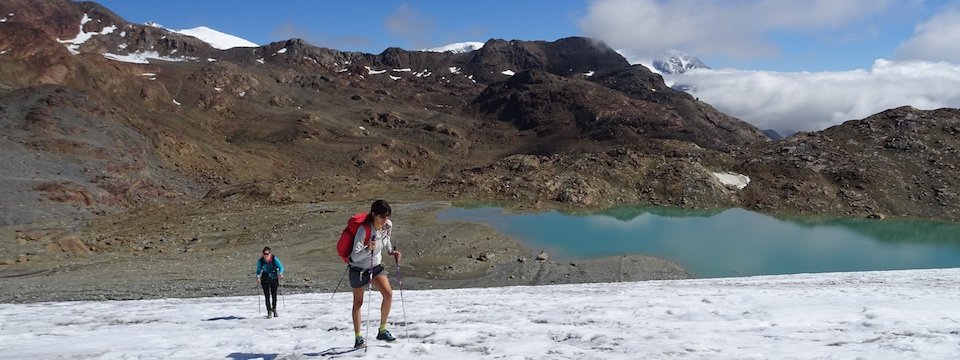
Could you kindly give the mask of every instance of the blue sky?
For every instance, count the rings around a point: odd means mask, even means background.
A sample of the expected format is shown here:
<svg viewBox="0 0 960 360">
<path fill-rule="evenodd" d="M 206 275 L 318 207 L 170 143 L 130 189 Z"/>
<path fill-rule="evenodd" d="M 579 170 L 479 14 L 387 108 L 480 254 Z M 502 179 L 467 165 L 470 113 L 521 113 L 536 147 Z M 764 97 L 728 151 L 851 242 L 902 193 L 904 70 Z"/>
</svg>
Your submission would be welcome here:
<svg viewBox="0 0 960 360">
<path fill-rule="evenodd" d="M 247 0 L 216 1 L 178 0 L 152 1 L 104 0 L 99 2 L 127 20 L 136 23 L 154 21 L 170 28 L 178 29 L 206 26 L 261 44 L 297 37 L 303 38 L 315 45 L 349 51 L 379 53 L 388 47 L 399 47 L 410 50 L 441 46 L 452 43 L 470 41 L 485 41 L 491 38 L 552 41 L 564 37 L 580 35 L 576 22 L 583 14 L 588 2 L 582 0 L 536 1 L 508 1 L 496 0 L 475 2 L 459 1 L 319 1 L 309 0 L 269 1 Z"/>
<path fill-rule="evenodd" d="M 551 41 L 568 36 L 598 37 L 617 49 L 626 49 L 638 61 L 652 58 L 671 47 L 697 56 L 713 67 L 778 71 L 830 71 L 868 68 L 877 58 L 894 59 L 902 56 L 898 49 L 913 36 L 917 26 L 948 9 L 960 9 L 960 1 L 882 0 L 717 0 L 656 1 L 652 0 L 487 0 L 478 2 L 425 0 L 404 2 L 390 1 L 314 1 L 310 0 L 266 1 L 249 0 L 215 1 L 176 0 L 154 1 L 102 0 L 103 4 L 131 22 L 155 21 L 169 28 L 179 29 L 206 26 L 261 44 L 297 37 L 304 38 L 315 45 L 344 50 L 378 53 L 391 46 L 412 50 L 468 41 L 485 41 L 490 38 Z"/>
</svg>

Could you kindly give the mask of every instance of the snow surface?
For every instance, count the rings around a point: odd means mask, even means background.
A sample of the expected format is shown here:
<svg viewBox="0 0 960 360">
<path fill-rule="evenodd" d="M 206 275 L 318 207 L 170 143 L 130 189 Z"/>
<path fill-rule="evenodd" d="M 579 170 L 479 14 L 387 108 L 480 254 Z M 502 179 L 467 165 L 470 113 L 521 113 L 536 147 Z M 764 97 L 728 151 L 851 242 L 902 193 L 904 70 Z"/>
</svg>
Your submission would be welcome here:
<svg viewBox="0 0 960 360">
<path fill-rule="evenodd" d="M 927 270 L 787 275 L 738 278 L 441 290 L 395 291 L 390 330 L 401 339 L 388 346 L 368 335 L 369 350 L 346 356 L 388 359 L 892 359 L 960 359 L 960 269 Z M 328 348 L 352 345 L 349 292 L 281 295 L 279 318 L 265 319 L 256 307 L 263 306 L 257 289 L 251 284 L 251 296 L 238 297 L 17 304 L 0 304 L 0 340 L 3 344 L 2 357 L 16 359 L 92 358 L 105 359 L 155 358 L 160 359 L 307 359 Z M 376 292 L 372 301 L 372 314 L 377 314 L 381 300 Z"/>
<path fill-rule="evenodd" d="M 748 176 L 740 174 L 728 172 L 712 172 L 712 175 L 716 178 L 723 184 L 727 186 L 731 186 L 737 189 L 742 189 L 748 185 L 751 179 Z"/>
<path fill-rule="evenodd" d="M 238 37 L 220 32 L 203 26 L 191 29 L 181 30 L 168 29 L 159 24 L 148 21 L 145 25 L 194 37 L 209 44 L 213 47 L 221 50 L 236 47 L 257 47 L 258 45 Z M 117 29 L 116 25 L 105 26 L 100 32 L 84 32 L 83 25 L 93 20 L 85 13 L 80 21 L 79 32 L 74 38 L 65 40 L 56 39 L 61 43 L 74 55 L 80 54 L 79 47 L 94 36 L 111 34 Z M 134 63 L 149 63 L 148 59 L 153 59 L 167 61 L 193 61 L 198 59 L 191 57 L 176 58 L 167 56 L 161 56 L 155 51 L 138 51 L 133 53 L 123 54 L 103 53 L 103 56 L 111 60 Z M 117 46 L 121 50 L 126 49 L 127 44 L 121 44 Z M 124 37 L 126 32 L 121 32 L 119 36 Z"/>
<path fill-rule="evenodd" d="M 458 43 L 454 43 L 439 47 L 424 49 L 421 51 L 436 52 L 451 52 L 456 54 L 468 52 L 480 49 L 484 46 L 484 42 L 462 42 Z"/>
<path fill-rule="evenodd" d="M 258 47 L 259 45 L 242 38 L 232 35 L 220 32 L 210 28 L 201 26 L 196 28 L 181 30 L 170 30 L 170 31 L 194 37 L 208 44 L 217 49 L 224 50 L 236 47 Z"/>
<path fill-rule="evenodd" d="M 185 56 L 179 57 L 162 56 L 156 51 L 151 51 L 142 52 L 138 51 L 124 55 L 120 54 L 106 53 L 102 54 L 105 58 L 116 61 L 132 63 L 148 64 L 150 59 L 172 62 L 197 61 L 196 57 Z"/>
<path fill-rule="evenodd" d="M 368 66 L 364 66 L 367 70 L 368 71 L 368 75 L 375 75 L 382 74 L 387 72 L 387 70 L 375 70 Z"/>
<path fill-rule="evenodd" d="M 57 41 L 61 43 L 74 55 L 79 54 L 79 47 L 88 40 L 92 38 L 93 36 L 110 34 L 116 30 L 117 26 L 113 25 L 105 27 L 98 32 L 92 32 L 88 33 L 83 30 L 83 25 L 92 20 L 87 14 L 84 14 L 80 22 L 78 34 L 73 39 L 63 40 L 57 39 Z"/>
<path fill-rule="evenodd" d="M 678 50 L 669 50 L 666 54 L 653 60 L 652 66 L 656 69 L 658 73 L 671 74 L 681 74 L 694 69 L 711 69 L 698 58 Z"/>
</svg>

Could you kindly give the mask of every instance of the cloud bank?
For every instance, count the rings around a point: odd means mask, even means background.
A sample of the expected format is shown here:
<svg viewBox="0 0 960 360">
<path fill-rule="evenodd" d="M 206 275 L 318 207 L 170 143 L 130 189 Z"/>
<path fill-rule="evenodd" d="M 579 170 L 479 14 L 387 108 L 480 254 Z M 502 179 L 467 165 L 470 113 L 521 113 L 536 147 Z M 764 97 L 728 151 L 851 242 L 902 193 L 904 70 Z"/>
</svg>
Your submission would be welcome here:
<svg viewBox="0 0 960 360">
<path fill-rule="evenodd" d="M 915 27 L 912 34 L 888 53 L 876 55 L 893 60 L 878 59 L 867 69 L 826 72 L 781 72 L 734 70 L 699 70 L 680 75 L 665 75 L 668 85 L 681 84 L 693 88 L 689 92 L 720 110 L 763 129 L 773 129 L 784 135 L 800 131 L 817 131 L 853 119 L 860 119 L 888 109 L 907 105 L 922 109 L 960 106 L 960 42 L 960 12 L 956 4 L 945 7 Z M 634 63 L 641 63 L 649 67 L 650 60 L 672 49 L 680 49 L 697 56 L 721 56 L 744 60 L 774 57 L 782 50 L 776 42 L 777 34 L 819 34 L 834 39 L 842 39 L 876 27 L 876 22 L 927 6 L 938 6 L 934 3 L 861 0 L 748 0 L 726 1 L 682 0 L 669 1 L 647 0 L 593 0 L 579 24 L 586 36 L 602 40 Z"/>
<path fill-rule="evenodd" d="M 817 131 L 853 119 L 860 119 L 888 109 L 908 105 L 921 109 L 931 109 L 960 106 L 960 65 L 946 62 L 913 61 L 895 61 L 878 59 L 869 70 L 861 69 L 841 72 L 791 73 L 725 69 L 721 70 L 697 70 L 678 75 L 664 75 L 668 85 L 682 84 L 692 86 L 691 94 L 712 105 L 723 112 L 741 119 L 761 129 L 773 129 L 784 135 L 800 131 Z"/>
<path fill-rule="evenodd" d="M 960 15 L 960 11 L 951 9 L 937 15 L 916 27 L 913 37 L 902 44 L 897 50 L 897 59 L 922 59 L 936 61 L 946 61 L 960 64 Z"/>
<path fill-rule="evenodd" d="M 779 51 L 769 38 L 769 32 L 784 30 L 816 30 L 840 28 L 863 19 L 884 9 L 888 1 L 864 0 L 789 0 L 767 1 L 758 0 L 726 1 L 679 0 L 666 2 L 653 0 L 596 0 L 590 3 L 586 16 L 578 23 L 586 36 L 603 40 L 613 48 L 622 49 L 632 57 L 643 58 L 655 58 L 670 49 L 680 49 L 695 54 L 711 54 L 727 56 L 734 58 L 774 56 Z"/>
</svg>

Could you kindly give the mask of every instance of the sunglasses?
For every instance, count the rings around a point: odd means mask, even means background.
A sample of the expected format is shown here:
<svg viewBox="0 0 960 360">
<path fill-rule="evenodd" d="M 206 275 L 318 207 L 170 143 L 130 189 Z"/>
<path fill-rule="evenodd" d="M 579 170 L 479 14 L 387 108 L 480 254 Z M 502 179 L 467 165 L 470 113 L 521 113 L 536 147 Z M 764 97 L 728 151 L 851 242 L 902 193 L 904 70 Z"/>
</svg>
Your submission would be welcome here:
<svg viewBox="0 0 960 360">
<path fill-rule="evenodd" d="M 269 255 L 271 254 L 268 252 L 265 252 L 262 254 L 266 256 Z"/>
</svg>

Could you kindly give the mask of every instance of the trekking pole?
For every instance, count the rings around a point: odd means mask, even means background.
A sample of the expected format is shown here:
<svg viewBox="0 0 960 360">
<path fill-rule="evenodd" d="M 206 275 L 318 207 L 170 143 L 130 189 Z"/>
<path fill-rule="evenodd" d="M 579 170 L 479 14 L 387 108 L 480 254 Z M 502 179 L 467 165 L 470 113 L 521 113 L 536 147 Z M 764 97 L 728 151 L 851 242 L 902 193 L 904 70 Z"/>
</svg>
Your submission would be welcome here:
<svg viewBox="0 0 960 360">
<path fill-rule="evenodd" d="M 262 314 L 261 311 L 260 301 L 259 299 L 260 295 L 258 295 L 256 301 L 258 305 L 258 316 Z M 262 292 L 262 287 L 258 286 L 258 289 L 259 287 L 261 291 L 261 295 L 263 295 Z"/>
<path fill-rule="evenodd" d="M 283 305 L 286 311 L 285 304 L 285 299 L 283 289 L 283 282 L 282 280 L 278 278 L 279 286 L 279 291 Z"/>
<path fill-rule="evenodd" d="M 369 328 L 370 310 L 372 307 L 372 286 L 373 274 L 374 252 L 375 251 L 371 250 L 370 255 L 370 267 L 368 270 L 368 303 L 367 301 L 368 310 L 367 315 L 368 321 L 365 325 L 366 328 L 365 331 L 366 332 L 365 337 L 369 338 Z M 364 351 L 366 352 L 366 346 Z"/>
<path fill-rule="evenodd" d="M 349 265 L 348 265 L 343 273 L 334 290 L 332 295 L 331 296 L 331 301 L 338 290 L 340 285 L 341 285 L 342 281 L 349 270 Z"/>
<path fill-rule="evenodd" d="M 397 280 L 399 285 L 401 302 L 401 306 L 403 314 L 404 332 L 404 336 L 409 343 L 408 327 L 407 318 L 406 319 L 405 308 L 403 298 L 403 291 L 402 278 L 400 273 L 399 258 L 395 257 L 396 268 L 397 272 Z"/>
</svg>

